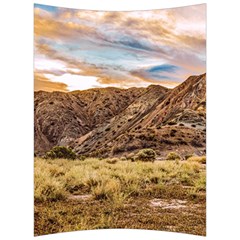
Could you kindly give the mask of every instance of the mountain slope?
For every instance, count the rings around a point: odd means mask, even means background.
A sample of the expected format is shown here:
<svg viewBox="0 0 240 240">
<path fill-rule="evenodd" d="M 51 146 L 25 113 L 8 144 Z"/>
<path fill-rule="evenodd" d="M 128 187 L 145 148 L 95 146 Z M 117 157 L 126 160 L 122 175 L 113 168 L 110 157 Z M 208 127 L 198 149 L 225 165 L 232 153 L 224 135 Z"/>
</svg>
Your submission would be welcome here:
<svg viewBox="0 0 240 240">
<path fill-rule="evenodd" d="M 40 91 L 35 93 L 34 106 L 35 132 L 35 152 L 39 153 L 43 153 L 56 145 L 61 145 L 70 146 L 79 154 L 101 157 L 115 156 L 119 156 L 134 152 L 144 148 L 153 148 L 159 156 L 164 155 L 171 151 L 176 151 L 183 155 L 189 153 L 200 154 L 205 154 L 206 148 L 206 73 L 198 76 L 192 76 L 174 89 L 167 89 L 158 85 L 152 85 L 146 88 L 116 89 L 118 88 L 91 89 L 83 91 L 76 91 L 68 93 L 57 92 L 49 93 Z"/>
<path fill-rule="evenodd" d="M 89 133 L 85 136 L 75 141 L 73 145 L 78 153 L 97 152 L 97 154 L 100 150 L 100 154 L 112 152 L 112 142 L 120 136 L 126 133 L 136 124 L 141 121 L 144 116 L 150 112 L 163 100 L 165 96 L 169 89 L 156 85 L 152 85 L 147 88 L 145 92 L 140 96 L 123 111 L 115 117 L 111 119 L 110 123 L 105 124 L 100 128 L 98 128 Z M 78 146 L 75 145 L 78 144 Z"/>
<path fill-rule="evenodd" d="M 204 75 L 190 77 L 180 85 L 174 89 L 167 91 L 156 86 L 152 86 L 146 93 L 138 98 L 121 113 L 100 129 L 97 129 L 85 136 L 77 140 L 73 145 L 79 154 L 91 153 L 92 156 L 98 156 L 121 155 L 144 148 L 152 148 L 156 150 L 158 155 L 165 154 L 170 151 L 179 151 L 183 153 L 191 152 L 197 154 L 203 154 L 205 150 L 206 126 L 206 110 L 205 106 L 206 100 L 206 75 Z M 136 106 L 142 106 L 137 109 Z M 134 110 L 137 111 L 133 114 Z"/>
<path fill-rule="evenodd" d="M 43 152 L 49 150 L 52 146 L 59 145 L 68 145 L 69 141 L 70 141 L 87 133 L 93 129 L 108 121 L 113 117 L 118 114 L 136 99 L 140 95 L 146 90 L 142 88 L 119 89 L 115 88 L 106 88 L 104 89 L 91 89 L 83 91 L 76 91 L 68 93 L 58 92 L 52 92 L 54 93 L 40 91 L 35 93 L 34 98 L 34 134 L 35 140 L 34 144 L 35 152 Z"/>
<path fill-rule="evenodd" d="M 146 125 L 152 126 L 161 124 L 162 125 L 175 120 L 176 116 L 179 116 L 183 114 L 188 110 L 191 112 L 196 111 L 196 112 L 200 111 L 201 106 L 204 114 L 205 111 L 206 95 L 206 74 L 198 76 L 192 76 L 171 91 L 165 99 L 154 111 L 145 118 L 143 124 Z M 205 121 L 205 114 L 201 120 Z"/>
</svg>

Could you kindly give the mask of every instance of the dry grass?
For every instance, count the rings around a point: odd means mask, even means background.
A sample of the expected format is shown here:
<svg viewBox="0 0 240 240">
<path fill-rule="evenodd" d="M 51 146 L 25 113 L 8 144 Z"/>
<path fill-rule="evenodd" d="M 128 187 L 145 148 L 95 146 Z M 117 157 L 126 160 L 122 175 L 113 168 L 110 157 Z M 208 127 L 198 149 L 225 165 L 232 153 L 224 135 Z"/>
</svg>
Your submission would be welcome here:
<svg viewBox="0 0 240 240">
<path fill-rule="evenodd" d="M 194 217 L 190 217 L 193 221 L 201 219 L 202 222 L 198 230 L 181 225 L 184 216 L 176 212 L 174 220 L 167 214 L 161 216 L 174 222 L 176 231 L 205 235 L 205 187 L 206 183 L 205 174 L 205 166 L 197 161 L 182 161 L 178 162 L 172 161 L 139 162 L 123 161 L 119 159 L 107 160 L 99 160 L 94 158 L 90 158 L 83 161 L 79 160 L 74 161 L 63 159 L 48 160 L 35 157 L 35 235 L 39 235 L 51 233 L 87 229 L 110 228 L 123 228 L 127 226 L 129 228 L 141 228 L 150 229 L 167 230 L 167 222 L 157 218 L 157 213 L 144 205 L 152 198 L 171 199 L 184 199 L 193 204 L 197 203 L 201 204 L 202 210 Z M 78 208 L 73 200 L 69 200 L 71 195 L 83 195 L 90 194 L 91 198 L 86 201 L 82 200 L 78 202 Z M 142 217 L 147 219 L 145 223 L 141 223 L 138 219 Z M 122 215 L 124 211 L 131 220 L 131 221 Z M 139 208 L 135 207 L 135 202 L 138 202 Z M 179 223 L 175 222 L 175 218 L 179 218 Z M 193 209 L 188 211 L 193 215 Z"/>
<path fill-rule="evenodd" d="M 206 164 L 206 156 L 191 156 L 193 157 L 189 157 L 187 160 L 189 161 L 198 162 L 202 164 Z"/>
<path fill-rule="evenodd" d="M 121 193 L 122 192 L 128 195 L 144 194 L 144 189 L 153 187 L 157 184 L 177 184 L 190 186 L 194 186 L 194 181 L 199 178 L 199 174 L 203 169 L 202 165 L 195 161 L 178 162 L 170 161 L 164 161 L 152 163 L 146 162 L 114 161 L 114 164 L 109 164 L 109 160 L 87 159 L 84 161 L 71 161 L 62 159 L 50 160 L 36 158 L 35 161 L 35 199 L 42 200 L 55 200 L 59 200 L 58 197 L 61 192 L 63 197 L 68 193 L 84 193 L 86 192 L 91 193 L 99 199 L 100 198 L 111 199 L 113 194 Z"/>
<path fill-rule="evenodd" d="M 174 152 L 170 152 L 170 154 L 169 152 L 166 158 L 166 160 L 178 160 L 176 159 L 180 160 L 181 159 L 180 155 Z"/>
<path fill-rule="evenodd" d="M 59 180 L 60 176 L 64 175 L 65 174 L 62 167 L 57 166 L 59 165 L 53 164 L 49 165 L 46 161 L 42 160 L 43 161 L 37 161 L 35 162 L 34 183 L 34 197 L 35 201 L 40 202 L 50 200 L 50 201 L 57 200 L 62 200 L 66 198 L 66 192 L 63 181 Z"/>
</svg>

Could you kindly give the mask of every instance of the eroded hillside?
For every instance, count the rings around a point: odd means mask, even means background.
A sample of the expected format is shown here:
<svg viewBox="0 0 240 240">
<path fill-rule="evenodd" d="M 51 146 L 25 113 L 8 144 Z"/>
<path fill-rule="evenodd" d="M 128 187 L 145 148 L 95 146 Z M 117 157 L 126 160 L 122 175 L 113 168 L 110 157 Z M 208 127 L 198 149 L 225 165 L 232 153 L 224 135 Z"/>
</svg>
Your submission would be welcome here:
<svg viewBox="0 0 240 240">
<path fill-rule="evenodd" d="M 35 152 L 43 153 L 56 145 L 62 145 L 71 146 L 78 154 L 102 157 L 114 156 L 115 155 L 119 156 L 133 152 L 143 148 L 152 148 L 157 152 L 159 156 L 163 155 L 170 151 L 176 151 L 183 154 L 192 153 L 200 155 L 206 153 L 206 74 L 197 76 L 192 76 L 175 88 L 170 90 L 158 85 L 152 85 L 146 88 L 141 88 L 119 89 L 115 88 L 95 89 L 65 93 L 57 92 L 49 93 L 40 91 L 35 93 L 35 116 Z"/>
</svg>

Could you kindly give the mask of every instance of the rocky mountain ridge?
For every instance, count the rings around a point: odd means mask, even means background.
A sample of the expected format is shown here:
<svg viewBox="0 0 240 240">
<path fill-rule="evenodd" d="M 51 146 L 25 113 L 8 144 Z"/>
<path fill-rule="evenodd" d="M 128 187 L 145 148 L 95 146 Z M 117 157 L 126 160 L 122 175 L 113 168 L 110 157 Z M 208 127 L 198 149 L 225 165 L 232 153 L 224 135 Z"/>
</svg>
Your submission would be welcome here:
<svg viewBox="0 0 240 240">
<path fill-rule="evenodd" d="M 50 93 L 46 92 L 35 92 L 34 101 L 34 112 L 35 126 L 34 130 L 35 138 L 35 152 L 41 154 L 57 145 L 71 146 L 79 155 L 84 155 L 100 157 L 119 156 L 145 148 L 153 148 L 160 156 L 170 151 L 176 151 L 183 154 L 188 153 L 203 154 L 206 150 L 206 73 L 198 76 L 192 76 L 182 83 L 173 89 L 168 89 L 158 85 L 152 85 L 146 88 L 133 88 L 125 89 L 109 88 L 91 89 L 83 91 L 76 91 L 67 93 L 57 92 Z"/>
</svg>

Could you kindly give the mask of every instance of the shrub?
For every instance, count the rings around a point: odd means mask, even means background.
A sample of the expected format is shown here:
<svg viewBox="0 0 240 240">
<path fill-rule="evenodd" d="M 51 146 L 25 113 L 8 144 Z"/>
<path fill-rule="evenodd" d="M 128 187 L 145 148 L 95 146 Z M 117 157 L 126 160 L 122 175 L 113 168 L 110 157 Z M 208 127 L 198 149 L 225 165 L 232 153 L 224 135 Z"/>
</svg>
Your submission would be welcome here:
<svg viewBox="0 0 240 240">
<path fill-rule="evenodd" d="M 123 156 L 119 159 L 122 161 L 126 161 L 128 159 L 124 156 Z"/>
<path fill-rule="evenodd" d="M 187 160 L 192 157 L 193 157 L 193 154 L 186 154 L 184 158 L 186 160 Z"/>
<path fill-rule="evenodd" d="M 66 198 L 67 193 L 65 190 L 64 185 L 60 180 L 59 182 L 58 178 L 62 173 L 63 175 L 63 168 L 56 166 L 51 165 L 46 162 L 46 160 L 43 160 L 39 161 L 39 160 L 35 162 L 34 181 L 34 201 L 38 202 L 49 201 L 53 201 L 62 200 Z"/>
<path fill-rule="evenodd" d="M 194 156 L 190 157 L 186 160 L 191 161 L 198 162 L 204 164 L 206 164 L 206 156 Z"/>
<path fill-rule="evenodd" d="M 112 200 L 114 196 L 115 195 L 119 193 L 121 188 L 121 185 L 119 181 L 114 179 L 110 179 L 106 180 L 102 180 L 104 181 L 102 182 L 95 187 L 91 189 L 94 199 L 98 200 L 102 200 L 107 199 Z"/>
<path fill-rule="evenodd" d="M 143 149 L 139 151 L 136 156 L 136 160 L 145 161 L 151 161 L 153 162 L 156 158 L 156 152 L 152 149 Z"/>
<path fill-rule="evenodd" d="M 111 159 L 107 159 L 106 162 L 110 164 L 114 164 L 118 162 L 118 159 L 117 158 L 113 158 Z"/>
<path fill-rule="evenodd" d="M 53 178 L 48 178 L 44 180 L 42 180 L 41 184 L 36 184 L 36 180 L 35 183 L 35 185 L 37 185 L 34 190 L 34 200 L 37 202 L 49 201 L 53 201 L 62 200 L 66 198 L 66 192 L 63 185 L 59 182 Z"/>
<path fill-rule="evenodd" d="M 135 159 L 135 154 L 133 153 L 131 153 L 127 155 L 126 158 L 128 160 L 134 161 Z"/>
<path fill-rule="evenodd" d="M 62 158 L 71 159 L 73 160 L 77 158 L 75 157 L 77 157 L 75 152 L 70 148 L 62 146 L 56 146 L 54 147 L 50 150 L 50 151 L 46 153 L 45 158 L 49 159 Z"/>
<path fill-rule="evenodd" d="M 81 155 L 77 157 L 79 158 L 77 159 L 81 160 L 85 160 L 87 157 L 85 155 Z"/>
<path fill-rule="evenodd" d="M 124 151 L 124 147 L 120 145 L 118 146 L 113 146 L 112 148 L 112 152 L 113 154 L 117 154 L 123 152 Z"/>
<path fill-rule="evenodd" d="M 180 161 L 181 158 L 179 154 L 178 156 L 178 154 L 174 152 L 169 152 L 171 153 L 168 153 L 166 160 L 175 160 L 179 159 Z"/>
<path fill-rule="evenodd" d="M 180 162 L 179 163 L 180 159 L 178 157 L 177 159 L 176 157 L 175 162 L 178 166 Z"/>
<path fill-rule="evenodd" d="M 195 180 L 194 185 L 195 191 L 199 192 L 200 191 L 206 191 L 206 173 L 204 172 L 202 172 L 197 180 Z"/>
</svg>

